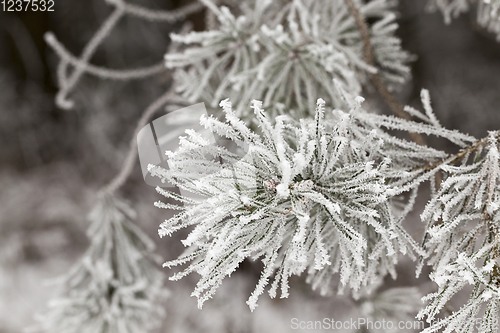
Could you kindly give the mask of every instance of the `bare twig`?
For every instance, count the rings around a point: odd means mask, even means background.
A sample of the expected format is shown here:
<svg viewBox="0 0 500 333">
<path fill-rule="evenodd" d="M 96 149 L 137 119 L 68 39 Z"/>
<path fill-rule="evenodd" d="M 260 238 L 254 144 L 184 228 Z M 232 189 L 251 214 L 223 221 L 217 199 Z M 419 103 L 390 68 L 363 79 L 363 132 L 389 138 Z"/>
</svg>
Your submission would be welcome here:
<svg viewBox="0 0 500 333">
<path fill-rule="evenodd" d="M 370 40 L 370 34 L 366 23 L 360 12 L 352 0 L 344 0 L 347 7 L 350 13 L 353 17 L 359 30 L 363 44 L 363 49 L 364 59 L 368 65 L 375 66 L 375 59 L 372 46 Z M 370 73 L 369 76 L 372 83 L 384 101 L 395 115 L 399 117 L 407 120 L 411 119 L 410 115 L 405 112 L 403 106 L 393 94 L 389 90 L 382 78 L 378 73 Z M 418 144 L 426 146 L 426 142 L 422 135 L 418 133 L 410 132 L 411 139 Z"/>
<path fill-rule="evenodd" d="M 368 27 L 360 12 L 352 0 L 344 0 L 347 7 L 354 19 L 359 30 L 363 44 L 363 51 L 365 60 L 367 64 L 375 67 L 375 59 L 372 46 L 370 40 L 370 35 Z M 390 91 L 380 75 L 376 72 L 374 73 L 369 73 L 369 78 L 379 94 L 394 114 L 399 117 L 408 120 L 412 119 L 410 115 L 404 111 L 404 107 L 394 95 Z M 416 143 L 420 145 L 427 146 L 426 140 L 424 138 L 421 134 L 413 132 L 409 132 L 411 139 Z M 442 174 L 438 171 L 434 176 L 435 189 L 439 189 L 442 179 Z"/>
</svg>

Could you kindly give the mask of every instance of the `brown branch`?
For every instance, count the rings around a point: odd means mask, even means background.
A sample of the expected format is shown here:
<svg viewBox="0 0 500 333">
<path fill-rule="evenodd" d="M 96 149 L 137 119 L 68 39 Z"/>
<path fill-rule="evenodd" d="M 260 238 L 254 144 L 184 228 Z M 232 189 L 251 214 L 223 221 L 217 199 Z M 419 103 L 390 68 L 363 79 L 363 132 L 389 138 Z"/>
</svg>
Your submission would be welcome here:
<svg viewBox="0 0 500 333">
<path fill-rule="evenodd" d="M 360 12 L 352 0 L 344 0 L 345 3 L 351 15 L 352 15 L 359 30 L 363 44 L 363 50 L 364 58 L 367 64 L 375 67 L 375 59 L 370 39 L 370 35 L 368 27 Z M 374 73 L 369 73 L 369 77 L 375 88 L 386 104 L 396 116 L 407 120 L 411 120 L 410 115 L 404 111 L 404 107 L 394 95 L 390 91 L 380 75 L 376 72 Z M 413 132 L 408 132 L 412 140 L 416 143 L 423 146 L 427 146 L 426 140 L 421 134 Z M 439 189 L 442 179 L 442 174 L 438 171 L 435 176 L 435 188 Z"/>
<path fill-rule="evenodd" d="M 364 60 L 368 65 L 375 66 L 375 59 L 372 46 L 370 40 L 370 35 L 368 27 L 360 12 L 352 0 L 344 0 L 345 3 L 351 15 L 352 15 L 359 30 L 363 44 L 363 48 Z M 410 115 L 405 112 L 403 106 L 393 94 L 389 90 L 382 78 L 378 73 L 370 73 L 369 78 L 379 94 L 387 105 L 396 116 L 407 120 L 411 119 Z M 420 133 L 408 132 L 414 142 L 421 145 L 426 145 L 426 141 Z"/>
<path fill-rule="evenodd" d="M 480 148 L 485 146 L 488 141 L 490 136 L 488 136 L 478 141 L 473 145 L 465 148 L 461 150 L 455 155 L 450 155 L 445 159 L 441 161 L 429 164 L 423 167 L 427 172 L 431 171 L 431 170 L 440 166 L 445 163 L 450 164 L 455 164 L 460 162 L 470 154 L 476 151 Z M 464 206 L 462 207 L 461 212 L 463 212 L 470 203 L 474 194 L 477 190 L 477 183 L 472 192 Z M 490 232 L 494 229 L 490 221 L 487 217 L 487 208 L 485 210 L 482 221 L 483 223 L 486 219 Z M 500 138 L 500 131 L 495 132 L 495 139 L 498 141 Z M 435 224 L 436 225 L 441 225 L 443 222 L 441 216 Z M 436 182 L 436 190 L 440 188 Z M 497 232 L 493 232 L 493 234 L 497 235 Z M 476 236 L 475 234 L 473 240 L 475 240 Z M 477 231 L 478 233 L 481 229 Z"/>
<path fill-rule="evenodd" d="M 438 167 L 446 162 L 449 164 L 455 164 L 461 161 L 470 153 L 474 152 L 481 147 L 485 146 L 490 136 L 488 136 L 478 141 L 473 145 L 465 148 L 461 150 L 455 155 L 450 155 L 447 159 L 437 162 L 428 164 L 424 167 L 427 172 L 433 169 Z M 500 136 L 500 131 L 496 134 L 497 136 L 497 141 Z M 450 160 L 448 159 L 453 158 Z"/>
</svg>

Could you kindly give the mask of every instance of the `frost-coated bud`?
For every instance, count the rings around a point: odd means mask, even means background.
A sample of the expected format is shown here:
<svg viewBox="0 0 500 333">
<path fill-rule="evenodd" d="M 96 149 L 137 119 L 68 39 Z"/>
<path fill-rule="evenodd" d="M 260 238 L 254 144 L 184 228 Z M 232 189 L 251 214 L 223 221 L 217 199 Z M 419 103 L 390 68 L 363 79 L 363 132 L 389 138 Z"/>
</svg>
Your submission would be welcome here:
<svg viewBox="0 0 500 333">
<path fill-rule="evenodd" d="M 290 192 L 290 191 L 287 185 L 282 183 L 276 186 L 277 195 L 281 197 L 286 198 L 289 196 Z"/>
<path fill-rule="evenodd" d="M 296 190 L 301 191 L 309 191 L 313 190 L 314 186 L 314 182 L 312 180 L 308 179 L 308 180 L 301 181 L 296 184 L 295 186 Z"/>
</svg>

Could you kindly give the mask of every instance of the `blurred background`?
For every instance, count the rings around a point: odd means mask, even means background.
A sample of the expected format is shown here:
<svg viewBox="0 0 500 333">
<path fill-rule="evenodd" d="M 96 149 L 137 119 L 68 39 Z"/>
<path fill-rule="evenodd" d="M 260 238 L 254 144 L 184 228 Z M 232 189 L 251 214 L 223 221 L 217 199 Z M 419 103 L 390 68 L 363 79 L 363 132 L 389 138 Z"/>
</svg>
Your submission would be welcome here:
<svg viewBox="0 0 500 333">
<path fill-rule="evenodd" d="M 58 294 L 59 286 L 50 281 L 67 271 L 89 245 L 85 232 L 88 226 L 87 215 L 95 200 L 97 191 L 117 173 L 123 161 L 136 123 L 145 107 L 171 85 L 169 72 L 141 81 L 121 83 L 84 76 L 72 94 L 76 107 L 69 111 L 58 109 L 53 101 L 57 90 L 55 72 L 58 58 L 43 41 L 44 32 L 51 31 L 74 54 L 79 55 L 84 46 L 112 9 L 102 0 L 57 0 L 53 12 L 0 12 L 0 333 L 19 333 L 35 324 L 34 315 L 44 311 L 49 300 Z M 400 99 L 406 103 L 420 108 L 419 96 L 421 88 L 429 88 L 436 115 L 445 127 L 462 131 L 481 138 L 490 130 L 500 129 L 500 45 L 494 37 L 475 25 L 474 12 L 463 15 L 446 26 L 440 13 L 429 14 L 424 9 L 424 1 L 401 1 L 399 23 L 403 46 L 416 56 L 413 66 L 413 80 L 400 89 Z M 294 278 L 290 299 L 272 300 L 263 295 L 256 311 L 251 315 L 245 302 L 259 277 L 260 267 L 255 263 L 246 263 L 219 290 L 215 298 L 207 303 L 202 311 L 197 309 L 195 298 L 189 297 L 197 278 L 189 277 L 177 282 L 165 282 L 171 293 L 165 304 L 167 315 L 159 332 L 289 332 L 291 317 L 303 320 L 320 320 L 324 318 L 357 317 L 358 310 L 350 300 L 333 297 L 321 297 L 307 286 L 301 278 Z M 125 16 L 92 58 L 92 64 L 118 69 L 148 66 L 160 62 L 169 44 L 169 33 L 178 30 L 182 24 L 152 23 Z M 187 235 L 181 232 L 171 238 L 159 240 L 156 229 L 166 216 L 152 205 L 157 198 L 155 191 L 144 183 L 137 160 L 135 171 L 123 189 L 123 195 L 132 202 L 139 215 L 138 223 L 157 244 L 157 253 L 165 260 L 174 258 L 184 249 L 179 241 Z M 414 279 L 414 264 L 402 261 L 397 281 L 388 280 L 384 286 L 418 286 L 424 293 L 431 288 L 427 279 Z M 190 1 L 144 0 L 139 3 L 147 8 L 172 9 L 184 5 Z M 406 224 L 417 238 L 422 229 L 418 218 L 421 203 Z M 204 14 L 189 16 L 196 29 L 204 29 Z M 430 142 L 441 148 L 453 150 L 439 142 Z"/>
</svg>

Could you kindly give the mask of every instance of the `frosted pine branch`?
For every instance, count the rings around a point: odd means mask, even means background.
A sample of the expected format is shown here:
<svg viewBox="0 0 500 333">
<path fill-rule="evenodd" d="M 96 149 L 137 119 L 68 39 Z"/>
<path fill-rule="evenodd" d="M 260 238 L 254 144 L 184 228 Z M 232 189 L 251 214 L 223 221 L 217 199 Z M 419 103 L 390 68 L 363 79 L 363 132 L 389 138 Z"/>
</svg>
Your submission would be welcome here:
<svg viewBox="0 0 500 333">
<path fill-rule="evenodd" d="M 442 12 L 446 23 L 449 24 L 453 18 L 455 18 L 460 15 L 460 14 L 469 10 L 472 2 L 476 2 L 473 0 L 428 0 L 427 5 L 429 10 L 434 11 L 438 10 Z M 480 0 L 478 1 L 484 1 Z"/>
<path fill-rule="evenodd" d="M 185 35 L 172 35 L 172 39 L 184 43 L 187 48 L 181 53 L 170 53 L 166 55 L 167 66 L 176 70 L 177 92 L 190 101 L 202 99 L 214 107 L 223 98 L 228 97 L 236 103 L 235 108 L 238 115 L 244 116 L 249 102 L 256 98 L 261 99 L 271 115 L 282 113 L 277 103 L 283 104 L 285 110 L 297 117 L 310 116 L 310 112 L 318 96 L 324 96 L 330 105 L 341 107 L 343 102 L 331 79 L 336 79 L 343 88 L 355 95 L 359 94 L 367 73 L 380 72 L 381 77 L 392 86 L 405 82 L 409 75 L 408 63 L 410 59 L 409 54 L 401 49 L 400 42 L 394 35 L 396 27 L 393 1 L 378 0 L 362 5 L 360 9 L 366 17 L 376 21 L 370 28 L 377 68 L 372 64 L 367 64 L 363 56 L 363 44 L 353 18 L 342 1 L 315 0 L 279 1 L 249 1 L 235 7 L 220 7 L 205 1 L 220 23 L 216 30 L 189 33 Z"/>
<path fill-rule="evenodd" d="M 211 117 L 201 119 L 201 123 L 215 133 L 232 141 L 246 154 L 243 158 L 221 146 L 212 146 L 195 132 L 186 130 L 187 136 L 181 138 L 179 151 L 168 152 L 170 170 L 150 165 L 151 173 L 184 190 L 207 198 L 196 201 L 181 198 L 181 204 L 174 208 L 182 211 L 160 225 L 159 233 L 162 237 L 189 226 L 195 227 L 183 243 L 190 248 L 187 257 L 164 264 L 169 266 L 191 262 L 189 268 L 173 277 L 174 280 L 194 271 L 202 275 L 192 295 L 199 297 L 199 307 L 213 295 L 224 278 L 232 273 L 245 258 L 262 258 L 264 268 L 260 282 L 247 303 L 254 309 L 258 297 L 274 276 L 269 293 L 273 298 L 280 285 L 282 298 L 288 296 L 288 278 L 307 271 L 309 283 L 326 293 L 332 287 L 328 282 L 336 272 L 340 274 L 341 288 L 352 290 L 355 297 L 362 288 L 370 288 L 373 281 L 389 272 L 394 277 L 399 253 L 423 256 L 424 252 L 400 226 L 403 216 L 396 218 L 392 203 L 393 197 L 405 191 L 418 188 L 420 183 L 432 177 L 433 173 L 417 167 L 429 161 L 438 161 L 449 156 L 443 152 L 393 137 L 385 130 L 399 130 L 438 135 L 463 145 L 474 142 L 474 138 L 430 125 L 368 113 L 361 108 L 362 97 L 348 103 L 354 106 L 347 112 L 336 110 L 327 113 L 324 100 L 318 100 L 314 120 L 295 120 L 286 116 L 278 116 L 274 124 L 262 108 L 262 102 L 252 101 L 252 107 L 260 131 L 253 131 L 238 118 L 229 101 L 220 102 L 226 117 L 226 123 Z M 158 189 L 161 194 L 174 199 L 174 194 Z M 400 214 L 406 215 L 412 207 L 407 207 Z M 158 202 L 158 207 L 173 208 Z"/>
<path fill-rule="evenodd" d="M 460 15 L 461 13 L 466 12 L 472 7 L 477 7 L 477 23 L 488 31 L 496 35 L 497 41 L 500 41 L 500 0 L 428 0 L 428 8 L 432 11 L 439 10 L 443 13 L 445 21 L 448 25 L 452 19 Z"/>
<path fill-rule="evenodd" d="M 134 223 L 135 214 L 126 203 L 114 197 L 105 195 L 98 203 L 90 216 L 92 223 L 88 233 L 91 243 L 89 248 L 83 257 L 62 280 L 66 288 L 62 296 L 51 301 L 49 311 L 41 317 L 40 325 L 44 332 L 79 333 L 111 332 L 116 333 L 142 332 L 158 324 L 163 313 L 159 302 L 166 292 L 162 287 L 163 281 L 162 274 L 155 265 L 155 259 L 152 255 L 153 243 Z"/>
<path fill-rule="evenodd" d="M 500 299 L 500 270 L 498 261 L 499 255 L 499 220 L 500 194 L 499 189 L 500 157 L 498 149 L 499 132 L 491 132 L 487 139 L 483 141 L 484 145 L 477 145 L 477 149 L 469 152 L 461 160 L 461 165 L 455 166 L 448 165 L 441 168 L 447 176 L 438 193 L 430 200 L 421 216 L 423 221 L 428 224 L 425 244 L 428 252 L 429 262 L 435 268 L 430 278 L 438 284 L 438 292 L 427 295 L 426 300 L 430 301 L 426 308 L 422 309 L 419 314 L 420 319 L 426 316 L 428 321 L 432 321 L 452 297 L 467 285 L 472 285 L 474 289 L 467 304 L 449 316 L 439 324 L 432 325 L 423 332 L 437 332 L 440 328 L 466 332 L 471 324 L 470 318 L 474 318 L 481 309 L 487 309 L 481 332 L 488 332 L 492 323 L 498 324 L 498 303 Z"/>
</svg>

